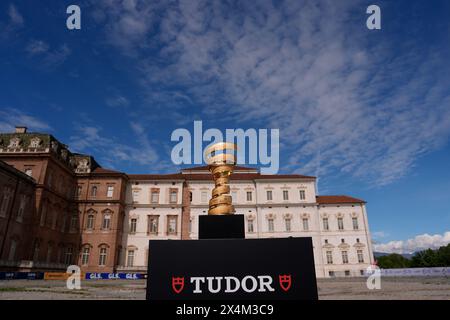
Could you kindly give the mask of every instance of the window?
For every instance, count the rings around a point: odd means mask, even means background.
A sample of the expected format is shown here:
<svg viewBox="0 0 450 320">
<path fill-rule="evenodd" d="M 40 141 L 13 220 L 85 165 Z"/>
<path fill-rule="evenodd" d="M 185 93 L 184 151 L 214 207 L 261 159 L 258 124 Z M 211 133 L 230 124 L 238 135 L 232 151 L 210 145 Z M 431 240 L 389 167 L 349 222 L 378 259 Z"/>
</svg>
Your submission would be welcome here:
<svg viewBox="0 0 450 320">
<path fill-rule="evenodd" d="M 272 191 L 270 190 L 269 189 L 266 193 L 267 197 L 267 201 L 272 201 Z"/>
<path fill-rule="evenodd" d="M 344 264 L 348 264 L 348 255 L 347 251 L 342 251 L 342 263 Z"/>
<path fill-rule="evenodd" d="M 192 229 L 193 221 L 192 217 L 189 221 L 189 233 L 192 233 Z"/>
<path fill-rule="evenodd" d="M 335 275 L 334 271 L 329 271 L 329 275 L 330 277 L 334 277 Z"/>
<path fill-rule="evenodd" d="M 305 200 L 306 198 L 305 190 L 299 190 L 300 200 Z"/>
<path fill-rule="evenodd" d="M 90 247 L 84 247 L 82 253 L 82 265 L 88 265 L 90 253 Z"/>
<path fill-rule="evenodd" d="M 361 250 L 357 250 L 358 263 L 364 263 L 364 258 L 363 251 Z"/>
<path fill-rule="evenodd" d="M 139 196 L 139 190 L 135 189 L 133 189 L 132 192 L 132 197 L 134 202 L 137 202 L 137 200 Z"/>
<path fill-rule="evenodd" d="M 70 225 L 70 230 L 72 230 L 73 231 L 78 229 L 78 217 L 77 215 L 73 215 L 71 216 Z"/>
<path fill-rule="evenodd" d="M 41 228 L 43 226 L 44 226 L 46 218 L 47 210 L 47 203 L 45 202 L 43 202 L 41 210 L 40 223 Z"/>
<path fill-rule="evenodd" d="M 135 219 L 131 219 L 130 222 L 130 230 L 129 232 L 134 234 L 135 232 L 136 234 L 137 220 L 138 219 L 133 218 Z"/>
<path fill-rule="evenodd" d="M 248 220 L 247 223 L 247 230 L 249 233 L 253 233 L 254 231 L 254 224 L 253 220 Z"/>
<path fill-rule="evenodd" d="M 6 216 L 6 213 L 9 205 L 10 197 L 10 189 L 6 188 L 5 189 L 4 193 L 3 198 L 0 209 L 0 216 Z"/>
<path fill-rule="evenodd" d="M 127 259 L 127 267 L 133 267 L 134 265 L 134 257 L 135 251 L 133 250 L 128 250 Z"/>
<path fill-rule="evenodd" d="M 30 148 L 38 148 L 41 142 L 41 140 L 40 139 L 36 137 L 36 138 L 31 139 L 30 144 Z"/>
<path fill-rule="evenodd" d="M 77 197 L 80 197 L 82 192 L 82 186 L 77 186 Z"/>
<path fill-rule="evenodd" d="M 303 227 L 303 231 L 308 231 L 309 229 L 309 222 L 307 218 L 303 218 L 302 221 Z"/>
<path fill-rule="evenodd" d="M 345 272 L 344 270 L 345 276 L 350 276 L 350 271 L 349 270 L 345 270 Z"/>
<path fill-rule="evenodd" d="M 67 264 L 72 264 L 73 249 L 72 247 L 68 247 L 65 252 L 64 259 L 64 263 Z"/>
<path fill-rule="evenodd" d="M 21 142 L 19 138 L 14 138 L 10 140 L 10 142 L 9 147 L 12 148 L 19 147 L 20 143 Z"/>
<path fill-rule="evenodd" d="M 329 230 L 329 227 L 328 218 L 323 218 L 323 229 L 325 230 Z"/>
<path fill-rule="evenodd" d="M 233 202 L 237 202 L 237 192 L 236 191 L 232 191 L 231 194 L 232 200 Z"/>
<path fill-rule="evenodd" d="M 354 217 L 352 218 L 353 230 L 358 230 L 359 228 L 358 221 L 357 217 Z"/>
<path fill-rule="evenodd" d="M 102 224 L 102 229 L 105 230 L 109 230 L 111 225 L 111 214 L 107 213 L 108 214 L 104 214 Z"/>
<path fill-rule="evenodd" d="M 324 243 L 325 241 L 325 244 L 328 244 L 328 239 L 325 239 Z"/>
<path fill-rule="evenodd" d="M 332 251 L 326 251 L 326 254 L 327 264 L 333 264 L 333 258 Z"/>
<path fill-rule="evenodd" d="M 274 220 L 273 218 L 269 218 L 268 221 L 268 230 L 269 232 L 273 232 L 274 230 Z"/>
<path fill-rule="evenodd" d="M 94 214 L 89 214 L 87 218 L 86 227 L 86 229 L 92 230 L 94 227 Z"/>
<path fill-rule="evenodd" d="M 191 203 L 193 198 L 193 193 L 191 192 L 189 192 L 189 197 Z"/>
<path fill-rule="evenodd" d="M 12 239 L 10 244 L 10 248 L 8 258 L 9 261 L 14 261 L 15 259 L 16 251 L 16 247 L 17 245 L 16 240 Z"/>
<path fill-rule="evenodd" d="M 48 176 L 47 183 L 48 187 L 51 188 L 52 186 L 53 174 L 50 172 Z"/>
<path fill-rule="evenodd" d="M 250 191 L 251 192 L 246 192 L 246 200 L 248 201 L 252 201 L 252 192 Z"/>
<path fill-rule="evenodd" d="M 103 247 L 101 248 L 100 249 L 99 262 L 99 266 L 104 266 L 106 265 L 107 255 L 107 248 Z"/>
<path fill-rule="evenodd" d="M 364 276 L 365 272 L 364 270 L 360 270 L 360 275 L 363 276 Z"/>
<path fill-rule="evenodd" d="M 290 232 L 291 230 L 291 220 L 290 218 L 286 218 L 285 221 L 285 227 L 287 232 Z"/>
<path fill-rule="evenodd" d="M 170 203 L 177 203 L 177 194 L 178 194 L 177 190 L 171 190 L 170 193 Z"/>
<path fill-rule="evenodd" d="M 32 169 L 30 168 L 26 168 L 25 170 L 25 174 L 29 176 L 30 177 L 32 177 Z"/>
<path fill-rule="evenodd" d="M 107 186 L 107 196 L 108 198 L 112 198 L 114 193 L 114 186 Z"/>
<path fill-rule="evenodd" d="M 97 186 L 93 186 L 91 189 L 91 197 L 96 197 L 97 193 Z"/>
<path fill-rule="evenodd" d="M 170 234 L 176 234 L 177 232 L 177 216 L 168 216 L 167 233 Z"/>
<path fill-rule="evenodd" d="M 52 216 L 52 223 L 51 225 L 52 229 L 55 229 L 57 225 L 57 223 L 58 213 L 55 211 L 53 211 Z"/>
<path fill-rule="evenodd" d="M 148 233 L 151 234 L 156 234 L 158 233 L 159 217 L 157 216 L 149 216 L 148 219 Z"/>
<path fill-rule="evenodd" d="M 49 243 L 47 249 L 47 253 L 46 262 L 49 263 L 51 262 L 51 258 L 53 250 L 53 246 L 52 243 Z"/>
<path fill-rule="evenodd" d="M 202 203 L 206 203 L 207 201 L 207 193 L 206 191 L 202 191 L 201 194 L 201 201 Z"/>
<path fill-rule="evenodd" d="M 338 228 L 339 230 L 343 230 L 344 228 L 343 222 L 343 218 L 338 218 Z"/>
<path fill-rule="evenodd" d="M 288 190 L 283 190 L 283 200 L 289 200 L 289 194 Z"/>
<path fill-rule="evenodd" d="M 159 203 L 159 190 L 152 190 L 151 195 L 151 203 L 155 204 Z"/>
<path fill-rule="evenodd" d="M 38 240 L 35 240 L 35 242 L 33 250 L 33 261 L 38 261 L 39 258 L 40 244 Z"/>
<path fill-rule="evenodd" d="M 27 199 L 28 198 L 24 195 L 23 194 L 20 198 L 20 203 L 19 208 L 17 214 L 16 220 L 19 222 L 22 222 L 23 219 L 23 215 Z"/>
</svg>

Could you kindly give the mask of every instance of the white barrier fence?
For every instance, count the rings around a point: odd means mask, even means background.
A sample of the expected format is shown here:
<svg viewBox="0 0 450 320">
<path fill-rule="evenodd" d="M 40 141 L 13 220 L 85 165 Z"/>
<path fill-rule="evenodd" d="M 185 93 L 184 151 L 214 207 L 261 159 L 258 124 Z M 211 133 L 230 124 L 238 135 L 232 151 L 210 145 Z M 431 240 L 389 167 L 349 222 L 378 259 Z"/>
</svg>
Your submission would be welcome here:
<svg viewBox="0 0 450 320">
<path fill-rule="evenodd" d="M 435 267 L 433 268 L 415 268 L 393 269 L 381 269 L 380 272 L 381 276 L 397 276 L 395 277 L 404 276 L 435 276 L 439 277 L 444 276 L 450 277 L 450 267 Z"/>
</svg>

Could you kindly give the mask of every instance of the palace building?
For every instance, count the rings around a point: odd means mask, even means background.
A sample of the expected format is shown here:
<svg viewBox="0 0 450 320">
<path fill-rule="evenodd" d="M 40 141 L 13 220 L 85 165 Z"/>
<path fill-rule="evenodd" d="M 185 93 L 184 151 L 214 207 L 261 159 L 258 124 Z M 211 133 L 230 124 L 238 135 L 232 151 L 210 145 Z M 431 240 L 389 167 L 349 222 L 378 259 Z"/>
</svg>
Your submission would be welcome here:
<svg viewBox="0 0 450 320">
<path fill-rule="evenodd" d="M 64 270 L 69 264 L 78 264 L 86 272 L 146 272 L 149 252 L 148 242 L 152 239 L 198 239 L 198 216 L 208 212 L 208 203 L 214 183 L 207 167 L 195 167 L 171 174 L 127 174 L 102 168 L 92 156 L 72 153 L 50 134 L 30 133 L 19 127 L 14 133 L 0 134 L 0 270 L 38 270 L 49 271 Z M 365 201 L 348 196 L 323 196 L 316 193 L 316 177 L 299 175 L 261 175 L 257 169 L 237 166 L 231 178 L 231 193 L 236 212 L 245 216 L 246 238 L 293 237 L 312 237 L 317 277 L 348 276 L 360 276 L 374 262 Z"/>
</svg>

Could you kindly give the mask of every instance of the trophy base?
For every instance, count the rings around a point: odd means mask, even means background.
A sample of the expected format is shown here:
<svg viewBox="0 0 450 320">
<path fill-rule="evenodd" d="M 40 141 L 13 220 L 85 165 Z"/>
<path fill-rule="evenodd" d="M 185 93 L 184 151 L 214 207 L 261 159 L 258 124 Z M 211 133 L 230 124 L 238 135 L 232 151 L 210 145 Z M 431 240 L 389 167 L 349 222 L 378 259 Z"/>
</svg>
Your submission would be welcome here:
<svg viewBox="0 0 450 320">
<path fill-rule="evenodd" d="M 245 230 L 244 215 L 239 214 L 237 215 L 199 215 L 199 239 L 245 239 Z"/>
</svg>

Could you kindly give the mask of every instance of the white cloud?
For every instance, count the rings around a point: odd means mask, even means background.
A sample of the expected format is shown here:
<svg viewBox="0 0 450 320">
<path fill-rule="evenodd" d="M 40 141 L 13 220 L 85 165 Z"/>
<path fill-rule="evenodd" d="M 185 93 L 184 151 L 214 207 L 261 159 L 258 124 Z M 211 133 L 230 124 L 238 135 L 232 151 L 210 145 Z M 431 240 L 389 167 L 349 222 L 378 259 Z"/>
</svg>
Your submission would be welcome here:
<svg viewBox="0 0 450 320">
<path fill-rule="evenodd" d="M 130 104 L 129 103 L 128 99 L 123 96 L 119 95 L 111 97 L 110 97 L 106 99 L 106 104 L 111 107 L 126 107 Z"/>
<path fill-rule="evenodd" d="M 25 126 L 31 131 L 41 131 L 46 132 L 52 129 L 49 124 L 35 117 L 25 113 L 17 109 L 11 108 L 6 108 L 1 110 L 0 111 L 0 132 L 15 132 L 15 126 Z"/>
<path fill-rule="evenodd" d="M 8 11 L 8 13 L 11 23 L 14 25 L 20 26 L 24 24 L 24 18 L 13 4 L 10 4 Z"/>
<path fill-rule="evenodd" d="M 386 232 L 382 231 L 374 231 L 376 232 L 372 232 L 372 236 L 377 239 L 382 238 L 384 238 L 388 236 L 388 234 Z"/>
<path fill-rule="evenodd" d="M 65 44 L 63 44 L 56 49 L 52 51 L 47 52 L 44 58 L 43 63 L 46 67 L 50 67 L 51 68 L 56 67 L 60 65 L 65 62 L 65 60 L 69 57 L 71 53 L 71 49 Z"/>
<path fill-rule="evenodd" d="M 50 47 L 45 41 L 39 40 L 33 40 L 28 43 L 25 49 L 29 54 L 30 56 L 40 60 L 39 66 L 48 69 L 52 69 L 64 63 L 71 53 L 71 49 L 65 44 L 63 44 L 56 48 L 52 49 Z"/>
<path fill-rule="evenodd" d="M 128 139 L 129 144 L 120 143 L 118 137 L 110 136 L 106 136 L 101 127 L 88 125 L 76 126 L 76 134 L 70 137 L 69 142 L 69 146 L 73 152 L 85 152 L 94 155 L 102 166 L 108 166 L 113 168 L 120 164 L 127 163 L 132 163 L 138 165 L 147 166 L 153 172 L 160 170 L 164 170 L 172 166 L 168 163 L 160 160 L 153 143 L 147 136 L 143 127 L 139 124 L 135 123 L 130 123 L 131 127 L 135 135 L 132 139 Z"/>
<path fill-rule="evenodd" d="M 26 48 L 26 51 L 31 54 L 31 55 L 44 53 L 48 51 L 49 49 L 49 47 L 47 43 L 41 40 L 34 40 L 30 42 Z"/>
<path fill-rule="evenodd" d="M 376 185 L 384 185 L 402 177 L 414 167 L 417 158 L 446 144 L 450 135 L 450 107 L 449 80 L 446 73 L 447 58 L 439 47 L 426 50 L 407 41 L 401 43 L 385 40 L 372 42 L 367 30 L 354 20 L 351 14 L 357 4 L 345 1 L 289 1 L 276 5 L 271 1 L 239 2 L 240 12 L 232 11 L 228 2 L 214 1 L 190 1 L 172 2 L 164 9 L 160 3 L 149 4 L 139 0 L 122 2 L 112 0 L 103 2 L 105 12 L 103 17 L 108 35 L 119 48 L 140 58 L 144 86 L 153 97 L 161 97 L 154 89 L 162 86 L 166 91 L 173 87 L 183 87 L 194 104 L 207 106 L 202 113 L 202 118 L 215 118 L 226 110 L 227 118 L 236 123 L 250 123 L 254 126 L 279 128 L 283 146 L 281 156 L 289 159 L 288 167 L 292 171 L 318 175 L 339 174 L 352 175 Z M 146 58 L 145 48 L 158 51 L 158 57 Z M 165 95 L 168 106 L 174 101 L 173 97 Z M 130 18 L 135 19 L 133 24 L 124 23 Z M 157 25 L 159 33 L 149 25 Z M 175 107 L 171 112 L 180 113 Z"/>
<path fill-rule="evenodd" d="M 427 249 L 436 249 L 442 246 L 444 246 L 450 243 L 450 230 L 441 235 L 439 234 L 432 235 L 426 234 L 418 235 L 412 239 L 396 241 L 391 241 L 387 243 L 374 244 L 374 251 L 380 252 L 391 253 L 411 253 Z"/>
</svg>

